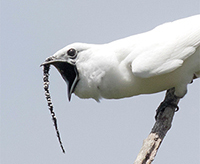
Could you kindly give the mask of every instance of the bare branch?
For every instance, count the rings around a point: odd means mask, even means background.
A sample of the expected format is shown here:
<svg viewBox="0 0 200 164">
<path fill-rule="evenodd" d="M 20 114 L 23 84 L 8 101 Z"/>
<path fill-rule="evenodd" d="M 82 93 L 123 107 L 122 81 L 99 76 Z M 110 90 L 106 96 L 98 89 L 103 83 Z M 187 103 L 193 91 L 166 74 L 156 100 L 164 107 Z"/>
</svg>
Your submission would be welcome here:
<svg viewBox="0 0 200 164">
<path fill-rule="evenodd" d="M 179 101 L 179 97 L 178 99 L 174 94 L 174 88 L 167 90 L 167 92 L 164 101 L 161 103 L 157 110 L 156 119 L 156 121 L 148 137 L 144 140 L 143 145 L 134 163 L 135 164 L 151 164 L 151 163 L 154 159 L 159 148 L 167 132 L 171 127 L 171 125 L 176 107 L 178 110 L 178 106 L 177 105 Z"/>
</svg>

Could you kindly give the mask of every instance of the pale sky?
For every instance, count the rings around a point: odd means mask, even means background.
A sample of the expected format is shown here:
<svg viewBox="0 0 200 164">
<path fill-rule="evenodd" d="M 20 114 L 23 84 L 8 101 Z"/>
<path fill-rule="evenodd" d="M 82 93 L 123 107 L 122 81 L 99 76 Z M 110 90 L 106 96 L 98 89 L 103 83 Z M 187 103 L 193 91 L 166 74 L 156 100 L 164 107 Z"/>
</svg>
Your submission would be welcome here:
<svg viewBox="0 0 200 164">
<path fill-rule="evenodd" d="M 68 102 L 65 83 L 55 68 L 51 66 L 50 75 L 50 90 L 61 136 L 66 151 L 66 155 L 62 153 L 58 142 L 43 91 L 42 68 L 38 66 L 48 57 L 61 48 L 73 42 L 100 43 L 106 43 L 118 39 L 147 31 L 163 23 L 198 14 L 200 10 L 200 0 L 169 0 L 165 1 L 121 0 L 98 0 L 66 1 L 62 0 L 54 1 L 36 0 L 32 1 L 18 0 L 1 0 L 1 11 L 0 33 L 1 77 L 1 103 L 0 118 L 1 122 L 0 145 L 0 164 L 7 164 L 119 164 L 132 164 L 141 148 L 143 140 L 147 137 L 154 123 L 155 110 L 163 99 L 165 92 L 149 95 L 144 95 L 118 100 L 102 100 L 99 104 L 93 100 L 84 100 L 72 95 L 72 101 Z M 172 126 L 161 146 L 153 164 L 184 164 L 188 163 L 199 164 L 200 144 L 200 78 L 188 86 L 188 93 L 179 103 L 180 110 L 175 115 Z"/>
</svg>

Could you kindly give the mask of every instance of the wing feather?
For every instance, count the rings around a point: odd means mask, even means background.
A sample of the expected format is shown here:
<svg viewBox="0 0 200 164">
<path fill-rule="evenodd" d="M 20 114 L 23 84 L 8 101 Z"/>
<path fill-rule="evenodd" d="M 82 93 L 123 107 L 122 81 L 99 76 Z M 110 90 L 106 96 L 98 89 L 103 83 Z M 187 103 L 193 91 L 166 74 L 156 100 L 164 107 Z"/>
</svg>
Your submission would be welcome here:
<svg viewBox="0 0 200 164">
<path fill-rule="evenodd" d="M 134 56 L 131 66 L 132 66 L 132 71 L 134 75 L 143 78 L 147 78 L 171 72 L 175 70 L 180 67 L 187 58 L 193 54 L 194 54 L 197 48 L 200 44 L 200 15 L 195 16 L 183 19 L 173 22 L 167 23 L 157 27 L 151 31 L 141 36 L 143 41 L 138 43 L 139 51 L 136 50 L 137 56 L 134 51 L 130 55 Z"/>
</svg>

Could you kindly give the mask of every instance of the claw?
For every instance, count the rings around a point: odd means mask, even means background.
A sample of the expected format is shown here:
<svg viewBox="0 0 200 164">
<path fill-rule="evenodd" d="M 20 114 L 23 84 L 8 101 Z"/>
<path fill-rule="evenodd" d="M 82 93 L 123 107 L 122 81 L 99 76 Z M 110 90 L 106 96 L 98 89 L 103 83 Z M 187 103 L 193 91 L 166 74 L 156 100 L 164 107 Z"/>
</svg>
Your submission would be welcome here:
<svg viewBox="0 0 200 164">
<path fill-rule="evenodd" d="M 168 107 L 174 107 L 175 108 L 175 112 L 177 112 L 179 109 L 178 105 L 177 105 L 173 103 L 173 99 L 171 100 L 167 100 L 169 101 L 164 100 L 159 106 L 156 111 L 155 120 L 157 120 L 159 114 L 164 112 L 164 110 Z"/>
<path fill-rule="evenodd" d="M 170 88 L 172 89 L 168 89 L 166 93 L 165 99 L 164 100 L 159 106 L 156 111 L 155 120 L 159 119 L 158 118 L 158 115 L 163 113 L 164 111 L 167 107 L 171 107 L 175 109 L 175 111 L 176 113 L 179 109 L 178 105 L 177 105 L 180 99 L 180 97 L 178 97 L 174 94 L 175 90 L 175 88 Z"/>
</svg>

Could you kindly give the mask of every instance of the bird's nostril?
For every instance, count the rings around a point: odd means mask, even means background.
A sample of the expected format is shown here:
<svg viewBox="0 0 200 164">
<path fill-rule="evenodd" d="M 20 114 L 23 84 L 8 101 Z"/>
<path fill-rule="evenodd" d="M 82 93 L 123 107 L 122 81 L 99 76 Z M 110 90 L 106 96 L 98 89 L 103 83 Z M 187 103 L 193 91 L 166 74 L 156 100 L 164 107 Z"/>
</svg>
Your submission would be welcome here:
<svg viewBox="0 0 200 164">
<path fill-rule="evenodd" d="M 45 61 L 47 62 L 53 60 L 53 57 L 48 57 Z"/>
</svg>

